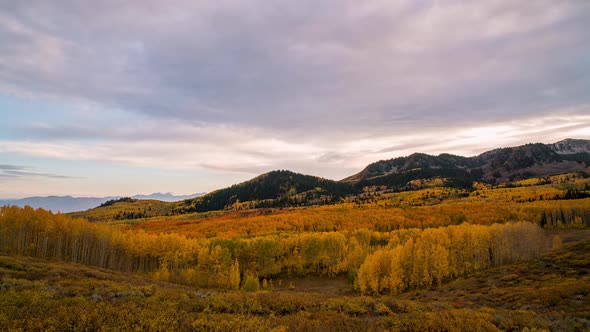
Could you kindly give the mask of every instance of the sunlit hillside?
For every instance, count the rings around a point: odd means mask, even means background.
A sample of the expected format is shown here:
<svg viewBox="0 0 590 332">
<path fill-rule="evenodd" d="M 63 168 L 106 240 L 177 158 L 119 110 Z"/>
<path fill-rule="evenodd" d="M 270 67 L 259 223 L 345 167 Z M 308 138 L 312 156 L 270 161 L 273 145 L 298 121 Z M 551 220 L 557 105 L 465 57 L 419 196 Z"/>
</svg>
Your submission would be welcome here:
<svg viewBox="0 0 590 332">
<path fill-rule="evenodd" d="M 161 217 L 127 219 L 116 217 L 137 210 L 154 211 L 158 209 L 143 206 L 140 201 L 136 203 L 120 202 L 105 208 L 99 208 L 71 215 L 75 218 L 82 217 L 94 222 L 105 222 L 116 227 L 141 229 L 153 233 L 176 233 L 198 238 L 230 238 L 285 233 L 368 230 L 379 232 L 387 232 L 399 229 L 436 227 L 459 224 L 464 222 L 486 225 L 496 222 L 521 221 L 531 221 L 543 227 L 582 227 L 590 222 L 590 196 L 590 180 L 574 174 L 543 178 L 534 178 L 508 185 L 494 186 L 476 183 L 472 189 L 436 187 L 396 193 L 383 192 L 376 188 L 344 199 L 339 203 L 307 207 L 279 209 L 275 208 L 245 209 L 238 206 L 232 206 L 226 210 Z M 155 201 L 144 201 L 148 204 L 162 206 Z"/>
</svg>

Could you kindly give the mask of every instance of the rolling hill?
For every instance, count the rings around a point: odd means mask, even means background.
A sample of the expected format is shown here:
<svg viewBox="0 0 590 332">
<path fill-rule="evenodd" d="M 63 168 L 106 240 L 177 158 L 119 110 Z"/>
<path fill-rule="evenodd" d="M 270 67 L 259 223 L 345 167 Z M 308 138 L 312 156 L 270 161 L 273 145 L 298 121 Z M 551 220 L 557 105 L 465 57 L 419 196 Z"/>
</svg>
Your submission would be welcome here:
<svg viewBox="0 0 590 332">
<path fill-rule="evenodd" d="M 263 174 L 248 181 L 215 191 L 201 197 L 179 203 L 175 212 L 185 213 L 190 212 L 202 212 L 223 209 L 232 206 L 238 206 L 246 204 L 248 208 L 262 207 L 295 206 L 330 203 L 335 202 L 353 191 L 353 187 L 349 184 L 339 182 L 309 175 L 305 175 L 283 170 L 279 170 Z"/>
</svg>

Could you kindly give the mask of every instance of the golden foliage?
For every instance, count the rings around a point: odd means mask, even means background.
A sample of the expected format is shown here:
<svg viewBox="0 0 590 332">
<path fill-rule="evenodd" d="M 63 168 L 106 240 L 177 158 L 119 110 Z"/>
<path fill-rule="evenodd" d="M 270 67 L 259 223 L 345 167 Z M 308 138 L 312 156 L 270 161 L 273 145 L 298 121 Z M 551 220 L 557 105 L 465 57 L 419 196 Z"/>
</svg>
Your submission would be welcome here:
<svg viewBox="0 0 590 332">
<path fill-rule="evenodd" d="M 0 248 L 7 253 L 57 259 L 121 271 L 147 273 L 157 280 L 170 281 L 196 286 L 237 289 L 243 276 L 255 276 L 266 279 L 280 275 L 321 275 L 332 276 L 346 274 L 357 277 L 356 287 L 364 293 L 398 292 L 411 288 L 429 288 L 452 278 L 490 267 L 534 257 L 546 246 L 540 228 L 532 223 L 496 224 L 489 226 L 465 224 L 435 229 L 404 229 L 388 232 L 377 232 L 364 229 L 349 231 L 270 235 L 247 238 L 194 240 L 175 234 L 149 234 L 142 231 L 123 231 L 79 220 L 72 220 L 62 215 L 29 208 L 4 207 L 0 211 Z"/>
<path fill-rule="evenodd" d="M 355 287 L 363 293 L 371 294 L 388 292 L 395 294 L 414 288 L 429 288 L 435 285 L 439 286 L 445 281 L 494 266 L 525 260 L 539 255 L 545 247 L 545 239 L 541 229 L 532 223 L 520 222 L 518 223 L 486 226 L 465 224 L 435 229 L 427 229 L 401 243 L 378 250 L 367 257 L 359 269 Z"/>
<path fill-rule="evenodd" d="M 508 265 L 476 273 L 433 290 L 408 292 L 395 297 L 387 295 L 372 297 L 349 294 L 336 296 L 313 292 L 301 292 L 299 279 L 296 290 L 269 291 L 255 292 L 198 290 L 193 288 L 158 282 L 140 276 L 77 265 L 16 256 L 0 256 L 0 331 L 67 331 L 71 330 L 108 331 L 196 331 L 285 331 L 300 330 L 329 331 L 521 331 L 525 330 L 576 331 L 587 331 L 589 302 L 585 300 L 589 290 L 590 242 L 586 240 L 527 262 Z"/>
</svg>

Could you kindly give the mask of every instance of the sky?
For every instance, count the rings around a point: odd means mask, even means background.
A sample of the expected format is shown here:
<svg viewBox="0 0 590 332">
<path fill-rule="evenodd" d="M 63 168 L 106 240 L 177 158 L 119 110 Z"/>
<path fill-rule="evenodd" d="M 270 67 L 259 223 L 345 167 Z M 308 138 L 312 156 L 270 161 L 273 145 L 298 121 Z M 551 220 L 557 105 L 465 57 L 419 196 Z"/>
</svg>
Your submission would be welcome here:
<svg viewBox="0 0 590 332">
<path fill-rule="evenodd" d="M 590 2 L 585 0 L 485 1 L 349 1 L 345 0 L 283 1 L 106 0 L 0 1 L 0 198 L 18 198 L 37 195 L 105 196 L 158 192 L 186 194 L 218 189 L 279 168 L 338 180 L 357 172 L 372 162 L 418 152 L 436 154 L 445 152 L 469 156 L 495 148 L 535 142 L 552 143 L 567 138 L 590 138 Z"/>
</svg>

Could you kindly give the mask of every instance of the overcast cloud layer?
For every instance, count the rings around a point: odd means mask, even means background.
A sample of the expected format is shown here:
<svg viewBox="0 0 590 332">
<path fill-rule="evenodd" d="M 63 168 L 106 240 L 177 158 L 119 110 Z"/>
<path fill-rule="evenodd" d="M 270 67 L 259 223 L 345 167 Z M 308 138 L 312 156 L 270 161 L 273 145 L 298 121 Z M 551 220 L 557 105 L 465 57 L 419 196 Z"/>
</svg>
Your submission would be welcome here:
<svg viewBox="0 0 590 332">
<path fill-rule="evenodd" d="M 99 176 L 92 173 L 73 175 L 49 165 L 52 160 L 91 161 L 114 165 L 108 176 L 124 180 L 115 165 L 188 172 L 188 176 L 212 172 L 218 175 L 215 182 L 175 184 L 155 190 L 185 193 L 214 189 L 271 169 L 284 168 L 338 179 L 358 171 L 369 162 L 415 152 L 476 154 L 491 148 L 539 141 L 547 143 L 569 137 L 590 138 L 590 2 L 586 1 L 256 1 L 1 1 L 0 6 L 0 113 L 5 120 L 0 123 L 0 164 L 16 165 L 15 156 L 33 160 L 35 169 L 45 176 L 59 174 L 62 193 L 69 193 L 74 182 Z M 22 183 L 8 177 L 20 169 L 3 169 L 0 173 L 1 195 L 16 195 Z M 27 191 L 33 191 L 40 175 L 33 175 Z"/>
</svg>

